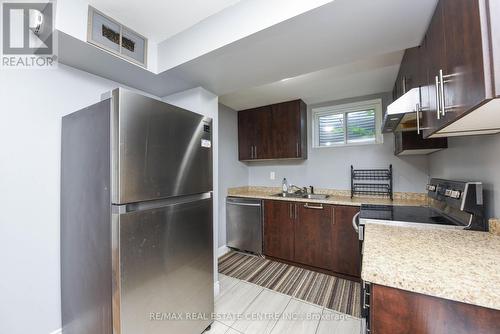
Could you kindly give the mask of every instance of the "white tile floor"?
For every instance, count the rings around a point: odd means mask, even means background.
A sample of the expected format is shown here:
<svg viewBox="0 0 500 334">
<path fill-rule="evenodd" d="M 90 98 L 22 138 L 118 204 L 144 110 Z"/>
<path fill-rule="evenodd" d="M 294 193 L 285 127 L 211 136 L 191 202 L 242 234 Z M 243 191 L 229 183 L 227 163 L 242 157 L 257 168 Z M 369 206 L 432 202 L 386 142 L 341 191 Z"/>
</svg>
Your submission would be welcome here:
<svg viewBox="0 0 500 334">
<path fill-rule="evenodd" d="M 308 303 L 280 293 L 240 280 L 220 274 L 219 278 L 221 290 L 215 301 L 215 311 L 218 317 L 212 326 L 211 330 L 205 334 L 281 334 L 360 334 L 360 320 L 344 314 L 333 311 L 317 305 Z"/>
</svg>

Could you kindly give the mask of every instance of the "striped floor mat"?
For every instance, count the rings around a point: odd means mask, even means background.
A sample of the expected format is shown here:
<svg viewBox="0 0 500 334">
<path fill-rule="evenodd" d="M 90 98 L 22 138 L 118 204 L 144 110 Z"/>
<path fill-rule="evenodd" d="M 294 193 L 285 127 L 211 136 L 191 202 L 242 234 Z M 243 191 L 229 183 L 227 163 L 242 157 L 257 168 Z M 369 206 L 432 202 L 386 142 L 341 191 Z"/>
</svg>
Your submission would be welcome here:
<svg viewBox="0 0 500 334">
<path fill-rule="evenodd" d="M 219 273 L 232 277 L 250 282 L 275 291 L 343 313 L 360 318 L 360 284 L 356 282 L 320 273 L 278 262 L 269 260 L 232 251 L 219 259 Z"/>
</svg>

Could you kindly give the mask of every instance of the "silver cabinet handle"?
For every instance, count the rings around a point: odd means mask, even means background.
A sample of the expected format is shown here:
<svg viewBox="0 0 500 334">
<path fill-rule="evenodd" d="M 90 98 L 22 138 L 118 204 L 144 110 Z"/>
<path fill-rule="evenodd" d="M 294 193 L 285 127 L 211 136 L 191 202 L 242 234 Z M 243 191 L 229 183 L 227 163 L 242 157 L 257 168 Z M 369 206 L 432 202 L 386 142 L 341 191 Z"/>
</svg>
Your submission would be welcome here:
<svg viewBox="0 0 500 334">
<path fill-rule="evenodd" d="M 441 96 L 441 108 L 440 106 L 442 116 L 444 116 L 446 115 L 445 104 L 444 81 L 443 74 L 443 70 L 441 69 L 440 68 L 439 73 L 440 87 L 441 93 L 440 98 Z"/>
<path fill-rule="evenodd" d="M 290 219 L 291 219 L 295 218 L 293 216 L 292 209 L 293 205 L 291 202 L 289 205 L 289 215 Z"/>
<path fill-rule="evenodd" d="M 406 77 L 403 77 L 402 80 L 402 94 L 404 95 L 406 92 Z"/>
<path fill-rule="evenodd" d="M 359 232 L 359 228 L 357 223 L 356 222 L 357 219 L 360 213 L 361 212 L 359 212 L 355 214 L 352 219 L 352 225 L 354 229 L 358 234 Z"/>
<path fill-rule="evenodd" d="M 439 120 L 441 118 L 440 103 L 440 96 L 439 81 L 439 77 L 437 76 L 435 76 L 435 81 L 436 99 L 437 119 Z"/>
<path fill-rule="evenodd" d="M 417 134 L 420 134 L 420 118 L 419 114 L 420 110 L 420 105 L 418 102 L 416 105 L 416 113 L 417 129 Z"/>
<path fill-rule="evenodd" d="M 324 208 L 322 204 L 318 205 L 320 206 L 315 206 L 311 205 L 308 203 L 307 202 L 304 206 L 304 208 L 313 209 L 323 210 Z"/>
<path fill-rule="evenodd" d="M 257 159 L 257 145 L 254 145 L 255 159 Z"/>
<path fill-rule="evenodd" d="M 253 159 L 255 157 L 254 152 L 254 147 L 252 144 L 251 149 L 251 158 Z"/>
<path fill-rule="evenodd" d="M 296 142 L 296 157 L 299 157 L 299 144 L 300 143 Z"/>
<path fill-rule="evenodd" d="M 295 204 L 294 206 L 295 208 L 294 212 L 295 210 L 295 219 L 298 219 L 298 205 Z"/>
</svg>

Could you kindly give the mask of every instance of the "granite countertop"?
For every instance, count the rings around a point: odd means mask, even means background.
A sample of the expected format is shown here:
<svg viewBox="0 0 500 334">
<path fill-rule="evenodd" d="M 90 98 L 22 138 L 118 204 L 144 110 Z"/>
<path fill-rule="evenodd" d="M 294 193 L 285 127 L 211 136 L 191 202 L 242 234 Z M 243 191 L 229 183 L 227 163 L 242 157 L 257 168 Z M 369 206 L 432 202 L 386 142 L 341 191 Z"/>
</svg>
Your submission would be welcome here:
<svg viewBox="0 0 500 334">
<path fill-rule="evenodd" d="M 314 190 L 316 194 L 327 194 L 331 196 L 325 200 L 294 198 L 287 198 L 272 196 L 273 195 L 281 192 L 281 188 L 265 187 L 239 187 L 237 188 L 232 188 L 228 190 L 228 195 L 237 197 L 265 199 L 289 201 L 328 204 L 354 206 L 361 206 L 361 204 L 399 205 L 420 206 L 427 205 L 427 198 L 425 193 L 394 193 L 394 200 L 384 198 L 370 197 L 356 197 L 351 199 L 349 191 L 341 190 L 318 189 Z"/>
<path fill-rule="evenodd" d="M 500 291 L 497 286 L 500 281 L 500 236 L 489 233 L 463 230 L 437 229 L 427 229 L 420 227 L 408 227 L 368 224 L 365 229 L 363 249 L 363 262 L 362 279 L 372 283 L 489 308 L 500 310 Z"/>
</svg>

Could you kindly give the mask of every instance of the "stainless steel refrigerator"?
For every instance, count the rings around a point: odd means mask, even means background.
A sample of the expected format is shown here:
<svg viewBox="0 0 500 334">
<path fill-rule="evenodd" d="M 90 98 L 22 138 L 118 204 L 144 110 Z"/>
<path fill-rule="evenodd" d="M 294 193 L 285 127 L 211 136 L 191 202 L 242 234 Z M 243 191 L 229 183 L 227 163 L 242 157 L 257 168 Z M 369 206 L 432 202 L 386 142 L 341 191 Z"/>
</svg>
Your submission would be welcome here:
<svg viewBox="0 0 500 334">
<path fill-rule="evenodd" d="M 62 121 L 61 212 L 61 269 L 63 333 L 94 334 L 163 334 L 167 333 L 184 334 L 202 333 L 212 322 L 211 315 L 214 309 L 213 236 L 212 209 L 212 120 L 197 114 L 126 90 L 116 89 L 100 102 L 64 117 Z"/>
</svg>

